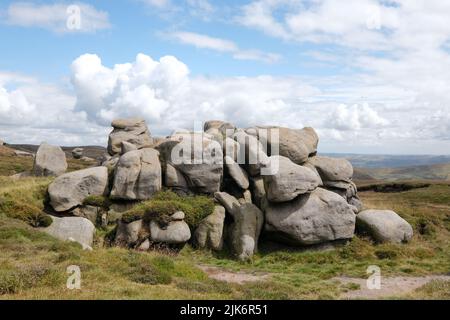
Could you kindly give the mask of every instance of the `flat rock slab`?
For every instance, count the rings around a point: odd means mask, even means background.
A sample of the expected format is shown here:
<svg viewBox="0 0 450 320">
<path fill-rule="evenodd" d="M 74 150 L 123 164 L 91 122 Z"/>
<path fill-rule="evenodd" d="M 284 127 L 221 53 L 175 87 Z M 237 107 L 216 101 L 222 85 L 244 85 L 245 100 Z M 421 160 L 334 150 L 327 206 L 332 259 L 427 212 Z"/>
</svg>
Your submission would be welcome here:
<svg viewBox="0 0 450 320">
<path fill-rule="evenodd" d="M 65 241 L 73 241 L 78 243 L 82 245 L 84 249 L 91 249 L 93 242 L 94 235 L 95 231 L 95 227 L 90 220 L 80 217 L 68 217 L 60 218 L 51 216 L 53 223 L 49 227 L 40 229 L 44 232 L 58 239 Z"/>
</svg>

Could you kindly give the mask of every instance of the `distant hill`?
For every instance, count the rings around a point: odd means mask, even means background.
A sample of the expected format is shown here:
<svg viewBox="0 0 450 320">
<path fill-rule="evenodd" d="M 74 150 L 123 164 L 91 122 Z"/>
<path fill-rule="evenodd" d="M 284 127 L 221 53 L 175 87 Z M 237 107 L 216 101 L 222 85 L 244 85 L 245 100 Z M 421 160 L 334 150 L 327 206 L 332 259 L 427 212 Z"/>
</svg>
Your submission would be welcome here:
<svg viewBox="0 0 450 320">
<path fill-rule="evenodd" d="M 421 166 L 415 166 L 395 168 L 361 168 L 355 169 L 355 172 L 359 172 L 375 179 L 380 180 L 409 180 L 413 179 L 428 180 L 450 180 L 450 163 L 446 163 L 442 164 L 438 164 Z M 360 178 L 360 180 L 371 180 L 366 178 Z"/>
<path fill-rule="evenodd" d="M 378 155 L 356 154 L 324 153 L 321 155 L 340 158 L 346 158 L 352 163 L 354 167 L 361 168 L 393 168 L 425 166 L 440 164 L 450 163 L 450 155 Z"/>
</svg>

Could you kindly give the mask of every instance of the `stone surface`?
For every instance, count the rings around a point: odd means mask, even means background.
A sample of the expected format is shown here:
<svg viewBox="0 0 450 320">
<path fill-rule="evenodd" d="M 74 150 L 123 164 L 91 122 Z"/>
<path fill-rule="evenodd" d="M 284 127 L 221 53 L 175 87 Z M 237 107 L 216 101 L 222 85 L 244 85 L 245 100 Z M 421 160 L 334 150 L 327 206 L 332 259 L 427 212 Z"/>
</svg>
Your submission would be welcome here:
<svg viewBox="0 0 450 320">
<path fill-rule="evenodd" d="M 66 217 L 60 218 L 51 216 L 53 223 L 48 227 L 41 230 L 58 239 L 65 241 L 74 241 L 82 245 L 84 249 L 91 249 L 93 242 L 94 235 L 95 231 L 95 227 L 93 223 L 86 218 L 78 217 Z"/>
<path fill-rule="evenodd" d="M 166 181 L 171 185 L 177 184 L 182 187 L 186 184 L 189 190 L 198 193 L 212 194 L 220 189 L 223 176 L 223 155 L 222 148 L 219 143 L 206 137 L 202 134 L 194 133 L 178 133 L 170 137 L 171 138 L 157 147 L 160 152 L 166 164 L 166 170 L 170 175 L 170 180 L 166 175 Z M 172 167 L 178 171 L 170 171 Z"/>
<path fill-rule="evenodd" d="M 261 172 L 262 167 L 268 163 L 269 159 L 262 144 L 258 140 L 255 136 L 250 135 L 245 132 L 241 130 L 236 132 L 233 136 L 233 139 L 239 143 L 239 149 L 237 162 L 245 167 L 248 173 L 252 176 L 258 176 L 265 172 Z"/>
<path fill-rule="evenodd" d="M 138 150 L 137 146 L 131 143 L 126 141 L 122 141 L 121 152 L 122 155 L 126 153 L 131 151 Z"/>
<path fill-rule="evenodd" d="M 145 148 L 145 149 L 130 151 L 121 156 L 117 165 L 116 168 L 113 186 L 111 193 L 111 197 L 118 199 L 133 200 L 145 200 L 149 199 L 158 191 L 162 189 L 162 178 L 161 167 L 159 159 L 159 152 L 151 148 Z"/>
<path fill-rule="evenodd" d="M 409 242 L 413 236 L 413 230 L 410 224 L 393 211 L 389 210 L 367 210 L 360 212 L 357 216 L 357 225 L 358 231 L 368 232 L 373 238 L 375 240 L 379 242 L 385 242 L 400 243 Z"/>
<path fill-rule="evenodd" d="M 82 148 L 75 148 L 72 150 L 72 154 L 73 158 L 77 159 L 81 159 L 83 156 L 84 149 Z"/>
<path fill-rule="evenodd" d="M 233 160 L 233 158 L 226 156 L 224 159 L 225 165 L 228 173 L 234 180 L 239 187 L 245 190 L 249 188 L 249 179 L 247 174 L 243 168 Z"/>
<path fill-rule="evenodd" d="M 91 221 L 94 225 L 96 225 L 98 216 L 101 212 L 101 210 L 99 207 L 91 206 L 82 206 L 75 208 L 72 212 L 73 216 L 82 217 L 87 219 Z"/>
<path fill-rule="evenodd" d="M 67 171 L 68 164 L 67 166 L 66 156 L 63 150 L 58 146 L 53 146 L 46 143 L 42 143 L 39 148 L 34 159 L 33 174 L 36 176 L 57 176 L 62 174 Z"/>
<path fill-rule="evenodd" d="M 321 177 L 325 186 L 335 187 L 339 187 L 339 185 L 332 182 L 342 182 L 346 183 L 351 181 L 353 174 L 353 168 L 349 161 L 345 159 L 339 158 L 335 158 L 316 156 L 309 159 L 309 162 L 315 166 Z"/>
<path fill-rule="evenodd" d="M 178 211 L 176 212 L 170 216 L 171 220 L 175 221 L 179 221 L 184 220 L 185 217 L 185 213 L 181 211 Z"/>
<path fill-rule="evenodd" d="M 194 245 L 199 248 L 207 248 L 215 251 L 219 251 L 223 249 L 224 234 L 225 208 L 221 206 L 216 206 L 213 213 L 201 221 L 199 225 L 195 231 L 193 237 Z"/>
<path fill-rule="evenodd" d="M 335 240 L 348 239 L 352 238 L 354 234 L 355 224 L 356 217 L 352 209 L 343 198 L 335 193 L 321 188 L 318 188 L 312 192 L 298 197 L 293 201 L 281 203 L 269 203 L 265 211 L 266 219 L 265 230 L 275 238 L 286 243 L 296 245 L 313 245 Z"/>
<path fill-rule="evenodd" d="M 277 142 L 277 138 L 276 131 L 278 134 L 279 155 L 289 158 L 293 162 L 300 165 L 306 162 L 310 156 L 317 154 L 317 148 L 319 139 L 317 134 L 313 128 L 308 127 L 301 129 L 292 129 L 283 127 L 269 126 L 261 126 L 259 127 L 250 128 L 245 131 L 251 134 L 257 136 L 263 145 L 267 145 L 267 150 L 268 154 L 271 154 L 272 147 L 273 142 Z"/>
<path fill-rule="evenodd" d="M 112 122 L 113 131 L 110 133 L 108 143 L 108 151 L 110 155 L 120 154 L 122 150 L 122 142 L 125 141 L 134 145 L 139 149 L 153 146 L 153 141 L 144 119 L 134 118 L 136 119 L 117 119 Z"/>
<path fill-rule="evenodd" d="M 261 177 L 253 177 L 252 176 L 250 186 L 251 184 L 251 190 L 253 203 L 262 210 L 264 211 L 264 206 L 266 202 L 267 197 L 266 196 L 266 192 L 264 184 L 264 179 Z"/>
<path fill-rule="evenodd" d="M 237 128 L 233 125 L 231 123 L 217 120 L 212 120 L 210 121 L 205 122 L 204 127 L 204 131 L 207 132 L 212 131 L 210 130 L 215 129 L 224 137 L 231 137 L 234 132 Z"/>
<path fill-rule="evenodd" d="M 270 162 L 269 166 L 273 169 L 274 174 L 262 176 L 263 178 L 268 200 L 274 202 L 284 202 L 292 200 L 299 195 L 312 191 L 317 188 L 320 183 L 320 178 L 312 170 L 294 163 L 288 158 L 281 156 L 273 156 L 269 158 Z"/>
<path fill-rule="evenodd" d="M 64 174 L 58 177 L 50 184 L 48 189 L 51 205 L 55 211 L 60 212 L 66 211 L 82 204 L 85 198 L 91 195 L 106 195 L 108 191 L 108 171 L 106 167 L 95 167 Z"/>
<path fill-rule="evenodd" d="M 116 246 L 132 247 L 136 244 L 139 239 L 139 234 L 142 228 L 143 224 L 142 220 L 138 220 L 127 224 L 120 220 L 117 226 L 116 236 L 114 241 Z"/>
<path fill-rule="evenodd" d="M 258 249 L 258 241 L 264 221 L 264 215 L 262 211 L 252 203 L 241 203 L 234 197 L 224 192 L 219 192 L 215 194 L 216 199 L 225 207 L 226 211 L 231 215 L 233 222 L 228 226 L 229 244 L 233 253 L 238 259 L 243 261 L 251 258 Z"/>
<path fill-rule="evenodd" d="M 170 244 L 183 244 L 187 242 L 191 238 L 191 234 L 190 229 L 186 222 L 182 221 L 174 221 L 169 223 L 165 229 L 163 229 L 154 221 L 150 221 L 150 240 L 154 242 L 158 242 Z"/>
</svg>

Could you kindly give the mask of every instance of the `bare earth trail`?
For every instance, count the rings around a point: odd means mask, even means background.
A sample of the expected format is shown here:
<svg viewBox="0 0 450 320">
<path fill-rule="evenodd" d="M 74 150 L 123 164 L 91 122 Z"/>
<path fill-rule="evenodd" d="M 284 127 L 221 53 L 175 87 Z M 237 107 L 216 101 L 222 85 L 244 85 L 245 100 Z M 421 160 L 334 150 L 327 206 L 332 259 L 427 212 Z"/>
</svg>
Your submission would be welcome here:
<svg viewBox="0 0 450 320">
<path fill-rule="evenodd" d="M 381 289 L 368 289 L 366 283 L 367 279 L 362 278 L 340 277 L 335 277 L 330 281 L 337 281 L 342 285 L 348 285 L 353 284 L 359 286 L 359 289 L 342 293 L 340 299 L 383 299 L 391 297 L 401 297 L 408 294 L 434 280 L 450 281 L 450 276 L 446 275 L 432 275 L 434 276 L 410 277 L 382 277 L 381 282 Z M 268 280 L 271 275 L 266 273 L 252 273 L 228 271 L 218 267 L 199 265 L 198 267 L 213 279 L 230 283 L 244 284 L 250 282 L 256 282 Z"/>
<path fill-rule="evenodd" d="M 450 276 L 442 275 L 431 275 L 433 276 L 411 277 L 381 277 L 381 289 L 368 289 L 366 279 L 345 277 L 337 277 L 332 279 L 340 281 L 343 285 L 348 284 L 355 284 L 359 285 L 359 289 L 346 292 L 341 295 L 340 299 L 380 299 L 394 297 L 400 297 L 408 294 L 434 280 L 450 281 Z"/>
</svg>

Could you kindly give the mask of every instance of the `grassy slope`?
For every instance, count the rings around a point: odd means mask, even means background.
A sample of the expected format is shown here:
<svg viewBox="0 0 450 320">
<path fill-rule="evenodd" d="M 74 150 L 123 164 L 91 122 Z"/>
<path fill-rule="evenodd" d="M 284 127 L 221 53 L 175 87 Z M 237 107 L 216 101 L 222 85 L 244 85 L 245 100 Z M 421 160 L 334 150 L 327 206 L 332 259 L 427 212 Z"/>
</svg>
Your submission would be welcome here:
<svg viewBox="0 0 450 320">
<path fill-rule="evenodd" d="M 88 299 L 108 298 L 159 299 L 264 299 L 337 298 L 340 292 L 351 289 L 331 280 L 335 276 L 344 275 L 366 277 L 366 267 L 373 264 L 381 266 L 383 275 L 410 275 L 443 274 L 450 272 L 450 186 L 434 184 L 428 188 L 399 193 L 386 194 L 370 192 L 360 194 L 367 207 L 393 209 L 415 226 L 414 240 L 408 245 L 374 245 L 367 239 L 356 237 L 346 246 L 330 251 L 302 251 L 287 249 L 273 251 L 269 245 L 263 245 L 251 263 L 242 263 L 229 259 L 223 254 L 218 255 L 185 247 L 178 256 L 168 257 L 161 253 L 138 253 L 116 248 L 98 248 L 93 252 L 82 251 L 79 246 L 58 241 L 33 229 L 22 222 L 8 218 L 4 212 L 0 214 L 0 299 L 33 298 L 43 299 L 47 298 Z M 270 275 L 270 280 L 242 285 L 224 283 L 210 279 L 196 267 L 200 264 L 213 265 L 236 271 L 265 273 Z M 0 196 L 9 193 L 29 202 L 39 202 L 37 198 L 40 193 L 30 192 L 48 184 L 48 179 L 27 179 L 13 182 L 10 178 L 1 178 L 0 183 Z M 411 297 L 424 298 L 448 297 L 448 283 L 436 282 L 421 289 Z M 68 265 L 79 265 L 82 271 L 82 290 L 72 291 L 65 288 L 67 276 L 65 272 Z"/>
</svg>

